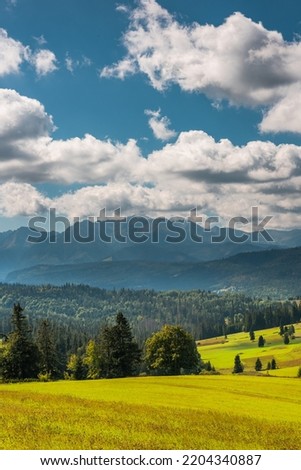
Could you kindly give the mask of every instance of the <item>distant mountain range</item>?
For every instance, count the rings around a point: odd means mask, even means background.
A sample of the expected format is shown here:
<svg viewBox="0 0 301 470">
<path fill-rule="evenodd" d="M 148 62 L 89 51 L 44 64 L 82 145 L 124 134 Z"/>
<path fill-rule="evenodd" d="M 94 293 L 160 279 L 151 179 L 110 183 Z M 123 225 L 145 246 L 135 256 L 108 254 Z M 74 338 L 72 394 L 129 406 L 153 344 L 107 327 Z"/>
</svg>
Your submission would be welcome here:
<svg viewBox="0 0 301 470">
<path fill-rule="evenodd" d="M 213 227 L 210 231 L 191 223 L 179 221 L 169 225 L 163 224 L 153 225 L 151 219 L 145 220 L 145 224 L 128 220 L 115 228 L 110 222 L 105 225 L 86 221 L 76 224 L 63 232 L 40 233 L 25 227 L 12 231 L 0 233 L 0 281 L 30 284 L 49 283 L 59 285 L 67 282 L 87 284 L 110 289 L 117 288 L 149 288 L 161 290 L 172 289 L 195 289 L 218 290 L 227 289 L 263 292 L 274 295 L 279 289 L 286 295 L 301 295 L 301 283 L 299 288 L 301 247 L 301 230 L 282 231 L 276 230 L 267 231 L 273 241 L 268 241 L 260 234 L 248 234 L 243 231 Z M 105 242 L 101 238 L 112 238 L 111 242 Z M 197 234 L 199 242 L 192 240 Z M 116 240 L 120 239 L 124 237 L 123 242 Z"/>
<path fill-rule="evenodd" d="M 179 263 L 152 261 L 114 261 L 61 265 L 39 265 L 12 272 L 6 278 L 7 282 L 26 284 L 50 284 L 59 285 L 67 283 L 84 284 L 109 289 L 131 288 L 136 289 L 145 288 L 159 290 L 185 290 L 198 289 L 216 291 L 228 290 L 245 292 L 253 296 L 269 296 L 275 298 L 301 296 L 301 247 L 283 250 L 273 250 L 249 253 L 242 253 L 229 258 L 209 262 L 187 263 Z"/>
</svg>

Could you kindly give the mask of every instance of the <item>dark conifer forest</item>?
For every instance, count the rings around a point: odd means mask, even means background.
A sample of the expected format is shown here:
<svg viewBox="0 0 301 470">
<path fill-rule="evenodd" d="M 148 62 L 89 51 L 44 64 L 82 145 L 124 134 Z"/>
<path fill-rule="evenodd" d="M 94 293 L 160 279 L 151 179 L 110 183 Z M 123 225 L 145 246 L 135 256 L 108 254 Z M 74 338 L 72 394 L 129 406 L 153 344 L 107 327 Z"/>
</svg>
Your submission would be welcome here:
<svg viewBox="0 0 301 470">
<path fill-rule="evenodd" d="M 75 352 L 97 334 L 102 326 L 113 324 L 117 312 L 122 312 L 130 323 L 134 337 L 140 347 L 151 334 L 157 331 L 165 324 L 180 325 L 197 340 L 243 331 L 247 331 L 294 323 L 300 321 L 301 315 L 300 299 L 288 299 L 284 301 L 267 299 L 253 298 L 240 293 L 226 292 L 220 294 L 198 290 L 188 291 L 171 291 L 159 292 L 151 290 L 134 290 L 124 289 L 111 291 L 82 285 L 46 286 L 33 286 L 0 284 L 0 333 L 7 336 L 11 331 L 11 315 L 14 304 L 18 302 L 24 310 L 34 337 L 38 335 L 42 321 L 47 319 L 51 324 L 56 343 L 63 354 L 70 354 Z"/>
</svg>

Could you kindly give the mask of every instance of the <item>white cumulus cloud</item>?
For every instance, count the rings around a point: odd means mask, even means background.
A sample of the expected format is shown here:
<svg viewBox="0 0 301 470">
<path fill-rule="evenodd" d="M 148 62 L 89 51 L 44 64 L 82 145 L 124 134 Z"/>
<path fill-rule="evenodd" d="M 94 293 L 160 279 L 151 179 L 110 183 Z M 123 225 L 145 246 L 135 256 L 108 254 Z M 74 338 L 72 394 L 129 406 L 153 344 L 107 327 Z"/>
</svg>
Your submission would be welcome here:
<svg viewBox="0 0 301 470">
<path fill-rule="evenodd" d="M 259 128 L 262 133 L 269 132 L 275 133 L 284 131 L 294 133 L 301 133 L 301 84 L 288 91 L 287 95 L 278 101 L 264 116 Z"/>
<path fill-rule="evenodd" d="M 35 188 L 32 185 L 23 183 L 8 182 L 0 185 L 0 214 L 7 217 L 22 216 L 29 216 L 44 213 L 47 208 L 51 207 L 50 200 L 45 197 Z"/>
<path fill-rule="evenodd" d="M 189 25 L 180 24 L 171 14 L 154 0 L 140 0 L 137 8 L 130 13 L 130 25 L 123 37 L 123 42 L 127 52 L 124 58 L 115 64 L 105 67 L 101 72 L 102 77 L 114 76 L 123 79 L 128 75 L 139 72 L 145 74 L 154 88 L 160 91 L 175 83 L 185 92 L 202 92 L 215 102 L 226 100 L 231 104 L 253 107 L 258 106 L 269 106 L 268 113 L 276 113 L 277 125 L 273 125 L 271 117 L 267 124 L 264 120 L 260 128 L 263 132 L 271 130 L 275 132 L 296 130 L 301 131 L 297 124 L 288 125 L 285 119 L 280 119 L 279 106 L 287 105 L 286 100 L 290 101 L 300 96 L 298 89 L 301 85 L 300 71 L 301 67 L 301 41 L 286 42 L 280 32 L 267 30 L 261 23 L 257 23 L 239 13 L 234 13 L 218 26 L 194 23 Z M 301 109 L 296 107 L 294 115 L 301 123 Z"/>
<path fill-rule="evenodd" d="M 20 42 L 13 39 L 9 37 L 7 31 L 1 28 L 0 31 L 0 76 L 4 76 L 10 74 L 19 72 L 21 64 L 24 61 L 28 54 L 28 49 Z"/>
<path fill-rule="evenodd" d="M 55 55 L 52 51 L 44 49 L 42 49 L 32 54 L 30 60 L 33 65 L 34 65 L 36 72 L 38 76 L 44 76 L 57 70 L 57 60 Z"/>
<path fill-rule="evenodd" d="M 150 117 L 148 122 L 150 127 L 153 132 L 154 136 L 158 139 L 163 141 L 167 141 L 176 136 L 176 132 L 170 128 L 170 120 L 165 116 L 162 117 L 160 109 L 156 111 L 149 110 L 145 110 L 145 114 Z"/>
<path fill-rule="evenodd" d="M 56 140 L 52 138 L 52 132 L 54 128 L 52 117 L 47 114 L 42 104 L 36 100 L 20 95 L 15 90 L 0 89 L 0 180 L 13 179 L 30 183 L 40 181 L 60 182 L 70 184 L 74 182 L 97 183 L 119 180 L 136 181 L 143 172 L 142 168 L 145 164 L 145 159 L 141 158 L 140 150 L 134 140 L 130 139 L 124 144 L 108 140 L 100 140 L 88 134 L 82 138 L 76 137 L 65 140 Z"/>
<path fill-rule="evenodd" d="M 51 116 L 47 114 L 43 105 L 37 100 L 18 94 L 15 90 L 7 89 L 0 89 L 0 135 L 2 143 L 5 142 L 10 142 L 12 145 L 19 140 L 28 139 L 36 139 L 43 136 L 48 136 L 49 134 L 54 128 L 53 120 Z"/>
<path fill-rule="evenodd" d="M 37 51 L 32 51 L 29 46 L 25 46 L 21 42 L 14 39 L 9 36 L 6 30 L 0 28 L 0 77 L 11 74 L 16 74 L 20 72 L 22 64 L 29 63 L 33 66 L 38 76 L 44 76 L 56 70 L 57 68 L 57 60 L 55 54 L 51 51 L 47 49 L 41 49 Z M 42 36 L 36 39 L 41 41 Z"/>
<path fill-rule="evenodd" d="M 203 131 L 195 130 L 180 133 L 174 142 L 162 144 L 161 148 L 144 157 L 135 140 L 131 139 L 124 143 L 98 139 L 88 134 L 83 137 L 74 137 L 66 140 L 54 138 L 52 134 L 54 127 L 53 120 L 39 101 L 23 96 L 12 90 L 0 89 L 0 213 L 6 217 L 20 215 L 34 215 L 53 206 L 62 214 L 81 217 L 95 215 L 104 207 L 112 211 L 119 207 L 128 214 L 138 213 L 151 216 L 162 215 L 170 216 L 177 215 L 188 216 L 191 208 L 198 207 L 201 213 L 219 215 L 224 220 L 238 216 L 250 217 L 251 206 L 259 206 L 262 216 L 273 215 L 273 226 L 291 227 L 300 224 L 301 212 L 301 147 L 293 144 L 279 144 L 258 140 L 239 146 L 226 139 L 217 140 Z M 44 182 L 67 185 L 65 193 L 53 198 L 46 197 L 35 186 Z M 77 190 L 68 190 L 75 182 L 84 186 Z M 157 118 L 161 118 L 159 111 L 152 111 Z"/>
</svg>

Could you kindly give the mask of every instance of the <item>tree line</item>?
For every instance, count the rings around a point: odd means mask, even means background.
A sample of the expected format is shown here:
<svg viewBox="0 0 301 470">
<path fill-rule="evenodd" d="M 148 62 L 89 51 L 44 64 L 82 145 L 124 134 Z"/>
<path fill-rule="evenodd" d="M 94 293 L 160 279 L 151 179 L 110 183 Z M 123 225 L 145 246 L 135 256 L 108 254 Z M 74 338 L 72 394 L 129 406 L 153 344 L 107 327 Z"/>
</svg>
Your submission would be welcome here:
<svg viewBox="0 0 301 470">
<path fill-rule="evenodd" d="M 204 339 L 244 331 L 257 330 L 296 323 L 301 320 L 301 299 L 272 300 L 268 298 L 256 298 L 233 292 L 216 293 L 198 290 L 190 291 L 175 291 L 159 292 L 151 290 L 141 290 L 121 289 L 112 291 L 81 285 L 50 286 L 52 285 L 34 286 L 0 284 L 0 333 L 7 335 L 10 331 L 11 311 L 16 298 L 26 308 L 29 324 L 35 337 L 42 319 L 47 318 L 52 325 L 56 342 L 61 353 L 65 358 L 87 344 L 88 340 L 106 323 L 114 323 L 116 312 L 122 311 L 131 324 L 133 333 L 140 348 L 151 334 L 167 324 L 175 325 L 179 324 L 196 339 Z"/>
<path fill-rule="evenodd" d="M 11 380 L 20 381 L 28 379 L 53 380 L 61 378 L 78 380 L 85 379 L 114 378 L 128 377 L 138 375 L 142 371 L 149 374 L 172 375 L 198 373 L 207 366 L 202 362 L 193 337 L 180 326 L 166 325 L 159 331 L 152 334 L 145 342 L 143 350 L 139 348 L 138 344 L 134 339 L 129 322 L 122 312 L 116 315 L 114 324 L 103 326 L 95 338 L 88 341 L 85 347 L 78 348 L 77 352 L 70 355 L 67 362 L 64 362 L 55 341 L 54 331 L 49 321 L 45 319 L 39 323 L 35 340 L 29 326 L 27 318 L 21 305 L 17 302 L 14 306 L 11 320 L 12 330 L 4 339 L 0 348 L 0 378 L 5 381 Z"/>
</svg>

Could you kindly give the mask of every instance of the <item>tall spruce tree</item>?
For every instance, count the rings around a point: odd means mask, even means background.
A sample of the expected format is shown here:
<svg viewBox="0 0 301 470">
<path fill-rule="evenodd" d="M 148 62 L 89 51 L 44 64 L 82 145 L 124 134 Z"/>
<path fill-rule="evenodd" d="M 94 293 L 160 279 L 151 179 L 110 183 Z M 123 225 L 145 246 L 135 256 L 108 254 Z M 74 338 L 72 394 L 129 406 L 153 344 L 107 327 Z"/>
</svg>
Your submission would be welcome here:
<svg viewBox="0 0 301 470">
<path fill-rule="evenodd" d="M 115 359 L 116 369 L 117 375 L 120 377 L 132 376 L 134 373 L 140 360 L 140 351 L 136 342 L 134 342 L 133 337 L 129 323 L 125 316 L 120 312 L 116 315 L 116 324 L 113 328 L 113 335 L 116 339 L 115 348 L 113 355 Z"/>
<path fill-rule="evenodd" d="M 265 343 L 265 339 L 264 338 L 261 334 L 258 339 L 258 347 L 264 347 Z"/>
<path fill-rule="evenodd" d="M 255 334 L 253 328 L 251 328 L 249 332 L 249 336 L 251 341 L 254 341 L 255 339 Z"/>
<path fill-rule="evenodd" d="M 51 326 L 48 320 L 44 319 L 40 324 L 37 331 L 37 345 L 39 350 L 40 356 L 40 365 L 39 365 L 41 373 L 49 376 L 49 378 L 58 378 L 60 375 L 60 368 L 59 354 L 56 348 L 55 344 L 55 340 Z"/>
<path fill-rule="evenodd" d="M 233 373 L 242 373 L 244 369 L 244 367 L 241 361 L 239 353 L 235 356 L 234 363 Z"/>
<path fill-rule="evenodd" d="M 99 360 L 99 371 L 100 377 L 108 378 L 112 378 L 116 376 L 115 371 L 116 373 L 116 369 L 115 358 L 113 352 L 115 348 L 116 340 L 114 336 L 112 331 L 112 327 L 104 326 L 101 330 L 98 338 Z"/>
<path fill-rule="evenodd" d="M 271 369 L 274 370 L 277 368 L 277 364 L 275 359 L 273 358 L 271 362 Z"/>
<path fill-rule="evenodd" d="M 256 362 L 255 363 L 255 370 L 257 371 L 261 371 L 262 369 L 262 363 L 260 359 L 261 358 L 257 358 Z"/>
<path fill-rule="evenodd" d="M 23 313 L 23 309 L 19 303 L 14 304 L 12 316 L 12 332 L 9 336 L 3 353 L 2 366 L 2 375 L 4 379 L 13 379 L 22 380 L 28 378 L 36 378 L 39 370 L 39 352 L 37 347 L 32 338 L 31 331 L 29 328 L 27 318 Z"/>
<path fill-rule="evenodd" d="M 125 377 L 135 375 L 140 361 L 141 353 L 136 342 L 134 340 L 129 323 L 125 316 L 120 311 L 116 317 L 116 323 L 112 326 L 107 326 L 102 329 L 98 340 L 99 348 L 99 353 L 100 373 L 102 377 Z"/>
</svg>

